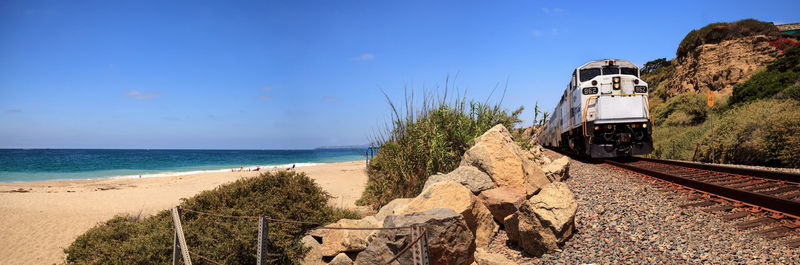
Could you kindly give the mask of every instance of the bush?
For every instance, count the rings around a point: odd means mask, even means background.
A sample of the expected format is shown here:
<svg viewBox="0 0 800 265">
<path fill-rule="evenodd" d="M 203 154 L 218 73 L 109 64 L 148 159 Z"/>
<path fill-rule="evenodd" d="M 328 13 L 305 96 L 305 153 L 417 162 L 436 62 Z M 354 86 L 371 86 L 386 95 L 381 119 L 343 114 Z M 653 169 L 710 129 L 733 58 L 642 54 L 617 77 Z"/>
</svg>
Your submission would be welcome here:
<svg viewBox="0 0 800 265">
<path fill-rule="evenodd" d="M 719 122 L 715 122 L 714 134 L 714 143 L 712 147 L 710 131 L 703 139 L 698 158 L 702 161 L 712 161 L 728 163 L 769 166 L 800 167 L 800 156 L 796 156 L 800 151 L 800 111 L 800 102 L 793 100 L 781 100 L 770 99 L 761 100 L 739 106 L 725 113 Z"/>
<path fill-rule="evenodd" d="M 392 128 L 374 144 L 380 146 L 380 151 L 369 163 L 368 172 L 369 176 L 367 186 L 357 204 L 378 208 L 396 198 L 413 197 L 419 194 L 428 177 L 440 172 L 450 172 L 456 168 L 467 149 L 473 144 L 473 140 L 495 125 L 502 124 L 510 130 L 520 121 L 518 117 L 523 108 L 509 113 L 496 104 L 481 103 L 460 98 L 448 103 L 446 98 L 430 99 L 433 97 L 426 97 L 419 112 L 415 111 L 413 98 L 405 98 L 406 113 L 402 116 L 390 99 L 389 104 L 393 110 Z"/>
<path fill-rule="evenodd" d="M 706 98 L 704 95 L 697 93 L 684 93 L 671 98 L 664 103 L 655 107 L 653 107 L 651 112 L 653 124 L 657 126 L 664 125 L 696 125 L 704 122 L 707 116 L 707 112 L 708 108 L 706 104 Z M 668 120 L 671 124 L 665 124 Z"/>
<path fill-rule="evenodd" d="M 280 171 L 264 173 L 257 177 L 239 180 L 233 183 L 220 186 L 213 190 L 203 192 L 189 199 L 183 199 L 181 205 L 187 209 L 230 215 L 268 216 L 273 218 L 328 223 L 344 218 L 359 218 L 354 212 L 334 209 L 326 205 L 330 196 L 310 178 L 303 173 Z M 91 229 L 76 239 L 65 251 L 68 263 L 79 264 L 166 264 L 172 262 L 173 226 L 170 211 L 165 209 L 156 215 L 139 220 L 124 216 L 118 216 Z M 182 224 L 188 245 L 190 250 L 222 263 L 233 264 L 256 264 L 256 254 L 258 221 L 254 219 L 221 219 L 184 211 Z M 304 228 L 297 225 L 272 222 L 269 228 L 270 251 L 268 259 L 271 264 L 287 264 L 296 263 L 305 251 L 297 239 L 304 233 Z"/>
<path fill-rule="evenodd" d="M 788 49 L 775 60 L 768 64 L 766 70 L 755 73 L 749 79 L 734 86 L 732 95 L 730 101 L 731 105 L 767 98 L 775 95 L 787 88 L 799 82 L 800 82 L 800 48 L 795 47 Z"/>
<path fill-rule="evenodd" d="M 650 155 L 654 157 L 663 159 L 692 160 L 695 155 L 696 149 L 706 133 L 710 128 L 710 123 L 706 122 L 696 126 L 654 126 L 653 132 L 654 146 L 654 150 Z"/>
<path fill-rule="evenodd" d="M 645 75 L 654 71 L 660 68 L 665 67 L 671 66 L 671 61 L 666 60 L 666 58 L 661 58 L 659 59 L 658 59 L 646 62 L 641 70 L 642 75 Z"/>
<path fill-rule="evenodd" d="M 692 52 L 695 48 L 704 44 L 712 44 L 724 41 L 748 36 L 761 35 L 765 35 L 773 39 L 781 38 L 781 34 L 772 23 L 759 21 L 754 19 L 745 19 L 732 23 L 712 23 L 700 29 L 689 32 L 681 42 L 676 52 L 676 56 L 680 58 L 685 56 Z"/>
</svg>

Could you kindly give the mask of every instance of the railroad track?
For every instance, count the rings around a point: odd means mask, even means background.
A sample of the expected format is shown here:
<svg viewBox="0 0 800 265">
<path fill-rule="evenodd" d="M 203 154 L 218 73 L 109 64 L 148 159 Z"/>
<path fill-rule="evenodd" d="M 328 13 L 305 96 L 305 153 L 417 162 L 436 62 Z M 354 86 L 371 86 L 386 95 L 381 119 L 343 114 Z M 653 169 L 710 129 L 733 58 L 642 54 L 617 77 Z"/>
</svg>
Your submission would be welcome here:
<svg viewBox="0 0 800 265">
<path fill-rule="evenodd" d="M 706 212 L 731 212 L 721 218 L 728 220 L 735 220 L 756 213 L 763 213 L 760 217 L 735 224 L 740 229 L 747 229 L 761 227 L 767 227 L 759 232 L 769 239 L 788 238 L 800 230 L 800 174 L 716 165 L 642 158 L 633 158 L 626 161 L 616 160 L 601 160 L 600 162 L 657 178 L 676 184 L 701 194 L 690 199 L 696 201 L 682 206 L 687 207 L 703 207 Z M 800 237 L 788 240 L 787 245 L 791 247 L 800 247 Z M 743 208 L 747 210 L 735 210 Z"/>
</svg>

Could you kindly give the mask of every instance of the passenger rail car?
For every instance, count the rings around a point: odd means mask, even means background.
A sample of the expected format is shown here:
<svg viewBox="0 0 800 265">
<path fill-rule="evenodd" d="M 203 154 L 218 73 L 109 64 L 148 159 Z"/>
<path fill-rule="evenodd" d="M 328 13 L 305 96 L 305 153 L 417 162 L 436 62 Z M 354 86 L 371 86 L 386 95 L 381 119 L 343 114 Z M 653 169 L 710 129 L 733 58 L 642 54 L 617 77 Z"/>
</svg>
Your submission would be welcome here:
<svg viewBox="0 0 800 265">
<path fill-rule="evenodd" d="M 544 146 L 565 148 L 597 158 L 608 157 L 621 157 L 635 155 L 648 154 L 653 150 L 652 125 L 650 120 L 647 84 L 639 78 L 639 68 L 628 61 L 608 59 L 588 62 L 573 71 L 571 79 L 551 117 L 545 124 L 538 138 L 539 143 Z"/>
</svg>

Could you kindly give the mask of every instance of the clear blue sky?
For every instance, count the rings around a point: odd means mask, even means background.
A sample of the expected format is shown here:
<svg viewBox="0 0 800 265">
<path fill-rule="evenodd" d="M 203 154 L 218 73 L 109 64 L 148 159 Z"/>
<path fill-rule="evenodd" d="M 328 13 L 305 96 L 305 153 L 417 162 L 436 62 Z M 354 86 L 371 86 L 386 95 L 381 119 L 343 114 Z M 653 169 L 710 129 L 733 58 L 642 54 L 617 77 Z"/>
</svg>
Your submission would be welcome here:
<svg viewBox="0 0 800 265">
<path fill-rule="evenodd" d="M 390 114 L 379 88 L 386 90 L 396 101 L 402 98 L 404 84 L 418 89 L 443 84 L 446 76 L 458 74 L 457 86 L 468 91 L 470 97 L 484 99 L 495 84 L 509 82 L 503 106 L 512 109 L 524 104 L 526 125 L 532 118 L 532 106 L 537 100 L 550 112 L 574 68 L 587 61 L 604 58 L 628 59 L 639 65 L 655 58 L 673 58 L 678 44 L 688 31 L 710 23 L 750 18 L 779 23 L 800 22 L 800 2 L 796 1 L 573 1 L 567 4 L 550 1 L 67 1 L 0 1 L 0 148 L 241 148 L 254 149 L 311 148 L 323 145 L 365 144 Z"/>
</svg>

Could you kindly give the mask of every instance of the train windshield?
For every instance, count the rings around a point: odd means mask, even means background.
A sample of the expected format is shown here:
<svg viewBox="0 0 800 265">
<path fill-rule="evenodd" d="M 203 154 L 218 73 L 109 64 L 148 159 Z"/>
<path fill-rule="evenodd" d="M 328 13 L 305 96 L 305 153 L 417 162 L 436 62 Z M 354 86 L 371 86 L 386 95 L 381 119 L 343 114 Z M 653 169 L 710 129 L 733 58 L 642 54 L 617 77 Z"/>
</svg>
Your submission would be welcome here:
<svg viewBox="0 0 800 265">
<path fill-rule="evenodd" d="M 580 81 L 583 82 L 590 80 L 595 77 L 601 74 L 601 70 L 598 68 L 590 68 L 586 69 L 581 69 L 580 72 Z"/>
<path fill-rule="evenodd" d="M 625 67 L 621 68 L 621 73 L 624 75 L 630 75 L 637 76 L 638 78 L 638 73 L 636 68 L 632 68 Z"/>
<path fill-rule="evenodd" d="M 603 75 L 609 75 L 618 74 L 620 73 L 618 67 L 608 67 L 608 66 L 602 68 Z"/>
</svg>

